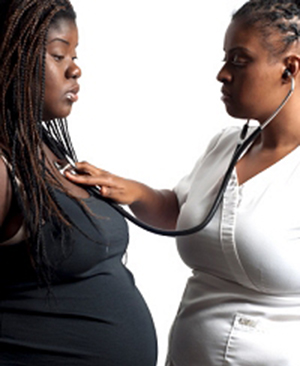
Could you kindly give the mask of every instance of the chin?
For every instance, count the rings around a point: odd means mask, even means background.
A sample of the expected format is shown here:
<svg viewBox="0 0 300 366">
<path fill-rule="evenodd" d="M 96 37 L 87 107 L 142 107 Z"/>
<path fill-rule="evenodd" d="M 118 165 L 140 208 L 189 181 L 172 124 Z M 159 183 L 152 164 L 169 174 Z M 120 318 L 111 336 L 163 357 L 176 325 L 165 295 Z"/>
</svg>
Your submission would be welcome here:
<svg viewBox="0 0 300 366">
<path fill-rule="evenodd" d="M 43 119 L 44 121 L 48 121 L 58 119 L 62 119 L 66 118 L 70 115 L 71 111 L 71 108 L 70 110 L 62 112 L 56 113 L 50 113 L 44 114 Z"/>
<path fill-rule="evenodd" d="M 228 114 L 229 115 L 234 118 L 239 119 L 251 119 L 253 118 L 248 116 L 250 115 L 244 111 L 238 110 L 236 108 L 232 108 L 231 106 L 226 105 L 226 110 Z"/>
</svg>

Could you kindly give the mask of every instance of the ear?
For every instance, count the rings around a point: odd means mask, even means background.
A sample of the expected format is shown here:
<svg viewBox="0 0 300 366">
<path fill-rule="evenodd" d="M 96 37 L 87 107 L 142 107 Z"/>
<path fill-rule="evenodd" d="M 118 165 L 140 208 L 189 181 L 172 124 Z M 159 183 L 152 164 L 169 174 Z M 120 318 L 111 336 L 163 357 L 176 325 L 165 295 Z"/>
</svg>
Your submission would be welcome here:
<svg viewBox="0 0 300 366">
<path fill-rule="evenodd" d="M 296 55 L 294 54 L 285 58 L 284 62 L 283 77 L 284 75 L 286 70 L 288 70 L 295 79 L 298 76 L 300 76 L 300 55 Z M 289 79 L 287 78 L 286 78 L 287 80 Z"/>
</svg>

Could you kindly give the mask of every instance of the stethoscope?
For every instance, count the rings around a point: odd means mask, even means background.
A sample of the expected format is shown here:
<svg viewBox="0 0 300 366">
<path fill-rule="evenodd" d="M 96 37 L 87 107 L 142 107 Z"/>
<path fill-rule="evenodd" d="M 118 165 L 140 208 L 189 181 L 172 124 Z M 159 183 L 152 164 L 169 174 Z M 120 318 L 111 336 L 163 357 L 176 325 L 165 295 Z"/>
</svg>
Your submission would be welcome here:
<svg viewBox="0 0 300 366">
<path fill-rule="evenodd" d="M 286 70 L 283 76 L 285 79 L 289 77 L 291 81 L 291 87 L 285 98 L 272 115 L 264 122 L 259 126 L 246 138 L 248 130 L 248 123 L 243 127 L 236 147 L 216 197 L 209 211 L 203 221 L 197 225 L 191 228 L 180 230 L 164 230 L 149 225 L 141 221 L 131 214 L 118 204 L 112 200 L 104 197 L 101 194 L 101 186 L 86 187 L 90 192 L 101 199 L 106 202 L 124 217 L 139 227 L 152 233 L 164 236 L 173 237 L 185 236 L 194 234 L 199 231 L 203 230 L 209 223 L 218 209 L 231 176 L 234 168 L 241 155 L 248 147 L 278 114 L 288 101 L 293 93 L 295 86 L 295 79 L 289 70 Z M 70 169 L 76 174 L 76 168 L 75 163 L 70 156 L 66 155 L 67 165 L 60 169 L 61 174 L 64 174 L 65 170 Z"/>
</svg>

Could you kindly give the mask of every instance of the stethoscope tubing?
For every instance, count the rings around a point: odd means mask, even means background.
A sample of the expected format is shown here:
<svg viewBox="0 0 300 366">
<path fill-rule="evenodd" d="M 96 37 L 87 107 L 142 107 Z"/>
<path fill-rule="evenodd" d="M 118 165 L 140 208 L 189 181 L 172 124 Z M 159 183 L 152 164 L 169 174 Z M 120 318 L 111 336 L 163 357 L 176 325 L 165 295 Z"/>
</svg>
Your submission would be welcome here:
<svg viewBox="0 0 300 366">
<path fill-rule="evenodd" d="M 169 237 L 178 237 L 192 235 L 204 229 L 212 219 L 219 207 L 221 203 L 228 184 L 236 164 L 243 153 L 249 146 L 278 114 L 285 105 L 293 93 L 295 85 L 295 79 L 290 72 L 289 75 L 291 82 L 291 86 L 289 91 L 281 103 L 272 115 L 252 132 L 248 137 L 244 136 L 247 134 L 247 128 L 242 130 L 240 137 L 230 162 L 225 174 L 219 190 L 215 199 L 208 213 L 202 222 L 195 226 L 187 229 L 177 230 L 166 230 L 151 226 L 138 219 L 123 208 L 123 207 L 112 200 L 102 196 L 100 187 L 85 187 L 96 196 L 106 202 L 120 214 L 134 224 L 143 229 L 154 234 Z M 74 163 L 70 157 L 66 156 L 70 166 L 76 170 Z"/>
<path fill-rule="evenodd" d="M 95 187 L 90 187 L 89 190 L 106 202 L 124 217 L 139 227 L 151 233 L 163 236 L 170 237 L 178 237 L 190 235 L 194 234 L 204 229 L 209 223 L 212 219 L 218 208 L 221 202 L 232 173 L 238 160 L 242 154 L 248 147 L 257 137 L 262 131 L 261 127 L 259 125 L 252 133 L 249 137 L 244 140 L 244 142 L 238 144 L 235 150 L 230 163 L 225 174 L 219 190 L 217 195 L 208 213 L 204 219 L 201 223 L 191 228 L 180 230 L 166 230 L 154 227 L 145 223 L 134 216 L 127 211 L 121 206 L 112 200 L 106 198 L 102 196 L 100 191 Z"/>
</svg>

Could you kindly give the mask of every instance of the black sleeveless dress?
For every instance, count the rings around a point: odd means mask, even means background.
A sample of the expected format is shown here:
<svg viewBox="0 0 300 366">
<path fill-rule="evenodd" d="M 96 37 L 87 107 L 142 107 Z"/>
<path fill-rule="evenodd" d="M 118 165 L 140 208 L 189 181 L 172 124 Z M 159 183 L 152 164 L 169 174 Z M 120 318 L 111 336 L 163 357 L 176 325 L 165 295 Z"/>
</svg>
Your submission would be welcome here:
<svg viewBox="0 0 300 366">
<path fill-rule="evenodd" d="M 64 254 L 58 245 L 60 239 L 54 228 L 46 223 L 43 230 L 47 243 L 48 250 L 51 255 L 51 262 L 55 264 L 55 280 L 50 289 L 37 286 L 36 279 L 30 263 L 24 243 L 8 246 L 0 246 L 0 366 L 156 366 L 157 351 L 156 336 L 151 316 L 145 303 L 134 282 L 132 274 L 121 262 L 128 244 L 128 228 L 123 218 L 105 202 L 94 197 L 83 200 L 90 214 L 75 201 L 61 192 L 57 192 L 58 201 L 75 225 L 67 237 L 69 245 Z"/>
</svg>

